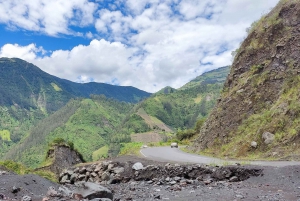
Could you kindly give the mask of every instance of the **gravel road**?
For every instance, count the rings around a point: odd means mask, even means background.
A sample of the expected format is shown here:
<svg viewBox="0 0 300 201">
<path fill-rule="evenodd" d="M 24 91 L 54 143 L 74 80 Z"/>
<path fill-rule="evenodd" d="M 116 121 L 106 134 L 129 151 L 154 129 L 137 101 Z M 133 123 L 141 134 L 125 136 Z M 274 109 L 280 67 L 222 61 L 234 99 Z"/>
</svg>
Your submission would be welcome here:
<svg viewBox="0 0 300 201">
<path fill-rule="evenodd" d="M 163 147 L 149 147 L 141 150 L 140 153 L 145 157 L 152 160 L 167 162 L 166 161 L 172 162 L 185 163 L 192 163 L 213 164 L 228 164 L 242 163 L 252 165 L 266 166 L 281 167 L 297 165 L 300 165 L 300 161 L 247 161 L 227 160 L 223 160 L 215 158 L 188 153 L 184 152 L 177 148 Z"/>
</svg>

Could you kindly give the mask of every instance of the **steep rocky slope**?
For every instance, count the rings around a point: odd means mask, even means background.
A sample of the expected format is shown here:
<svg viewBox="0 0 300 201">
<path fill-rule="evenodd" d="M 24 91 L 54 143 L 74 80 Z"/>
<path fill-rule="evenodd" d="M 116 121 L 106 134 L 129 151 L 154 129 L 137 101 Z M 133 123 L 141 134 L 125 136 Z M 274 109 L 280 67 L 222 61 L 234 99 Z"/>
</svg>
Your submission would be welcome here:
<svg viewBox="0 0 300 201">
<path fill-rule="evenodd" d="M 203 151 L 220 156 L 258 158 L 270 157 L 277 158 L 295 157 L 300 154 L 300 101 L 300 16 L 300 0 L 281 0 L 275 8 L 267 15 L 263 17 L 260 21 L 253 23 L 248 36 L 237 51 L 230 73 L 226 80 L 224 88 L 220 98 L 216 106 L 201 130 L 198 138 L 194 143 L 192 147 L 193 151 Z"/>
</svg>

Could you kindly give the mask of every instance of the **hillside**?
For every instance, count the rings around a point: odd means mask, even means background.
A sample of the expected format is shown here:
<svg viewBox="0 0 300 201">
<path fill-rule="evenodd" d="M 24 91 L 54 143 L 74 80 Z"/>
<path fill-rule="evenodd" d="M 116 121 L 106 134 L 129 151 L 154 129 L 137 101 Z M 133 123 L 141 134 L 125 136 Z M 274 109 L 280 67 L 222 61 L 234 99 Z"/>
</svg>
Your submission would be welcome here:
<svg viewBox="0 0 300 201">
<path fill-rule="evenodd" d="M 167 125 L 175 129 L 179 129 L 190 128 L 194 126 L 197 119 L 204 117 L 206 117 L 215 104 L 216 101 L 223 86 L 225 79 L 229 72 L 229 67 L 225 67 L 215 70 L 211 71 L 199 76 L 193 80 L 182 87 L 176 90 L 169 90 L 168 93 L 156 93 L 141 103 L 140 106 L 147 114 L 158 119 L 163 122 Z"/>
<path fill-rule="evenodd" d="M 198 81 L 192 80 L 193 84 L 182 89 L 175 90 L 167 87 L 167 93 L 158 93 L 154 94 L 149 98 L 141 102 L 136 104 L 122 102 L 103 96 L 92 95 L 89 99 L 72 99 L 64 106 L 59 110 L 43 119 L 28 131 L 26 135 L 18 145 L 9 147 L 5 150 L 10 150 L 4 156 L 5 159 L 13 159 L 22 162 L 31 167 L 37 167 L 44 159 L 48 146 L 54 139 L 61 138 L 67 142 L 70 141 L 74 143 L 74 148 L 80 151 L 86 161 L 98 160 L 99 158 L 118 154 L 120 147 L 120 143 L 134 141 L 149 141 L 162 140 L 167 133 L 171 133 L 178 129 L 183 129 L 193 127 L 197 119 L 207 116 L 211 109 L 214 105 L 222 87 L 225 76 L 229 71 L 229 67 L 225 67 L 204 74 L 205 78 L 201 76 L 197 77 Z"/>
<path fill-rule="evenodd" d="M 84 98 L 88 98 L 93 94 L 104 95 L 107 97 L 126 102 L 137 102 L 145 98 L 150 96 L 150 94 L 133 87 L 126 87 L 116 86 L 100 83 L 84 83 L 86 84 L 76 83 L 55 77 L 44 72 L 37 67 L 23 60 L 15 58 L 11 59 L 7 58 L 0 58 L 0 139 L 0 158 L 15 145 L 26 137 L 30 128 L 35 125 L 41 120 L 47 117 L 51 114 L 64 106 L 72 99 L 81 97 Z"/>
<path fill-rule="evenodd" d="M 31 167 L 36 167 L 44 160 L 48 146 L 54 139 L 61 138 L 68 142 L 73 142 L 75 149 L 79 150 L 83 157 L 87 161 L 92 161 L 93 152 L 106 146 L 109 146 L 111 142 L 121 141 L 122 142 L 130 141 L 129 137 L 120 133 L 116 133 L 126 115 L 131 109 L 133 105 L 129 103 L 121 102 L 101 96 L 94 96 L 90 99 L 82 99 L 72 100 L 65 106 L 53 114 L 40 121 L 37 125 L 30 130 L 27 138 L 22 141 L 19 145 L 14 147 L 6 154 L 4 158 L 19 161 Z"/>
<path fill-rule="evenodd" d="M 300 85 L 300 48 L 299 44 L 300 34 L 300 2 L 297 0 L 281 0 L 278 4 L 268 15 L 264 16 L 257 22 L 253 23 L 248 36 L 237 51 L 230 73 L 227 79 L 219 101 L 201 130 L 198 138 L 191 149 L 194 151 L 202 151 L 212 154 L 225 157 L 270 158 L 291 158 L 300 156 L 299 136 L 300 130 L 300 103 L 299 101 L 300 93 L 299 89 Z"/>
<path fill-rule="evenodd" d="M 149 97 L 150 94 L 141 90 L 131 87 L 116 86 L 102 83 L 76 83 L 53 76 L 44 72 L 37 67 L 23 60 L 15 58 L 11 59 L 7 58 L 0 58 L 0 91 L 2 95 L 0 98 L 0 105 L 4 105 L 8 106 L 16 104 L 23 108 L 38 108 L 45 111 L 55 111 L 62 106 L 72 98 L 79 97 L 83 97 L 87 98 L 92 94 L 98 95 L 102 94 L 107 97 L 116 99 L 121 101 L 132 102 L 137 102 L 144 98 Z"/>
</svg>

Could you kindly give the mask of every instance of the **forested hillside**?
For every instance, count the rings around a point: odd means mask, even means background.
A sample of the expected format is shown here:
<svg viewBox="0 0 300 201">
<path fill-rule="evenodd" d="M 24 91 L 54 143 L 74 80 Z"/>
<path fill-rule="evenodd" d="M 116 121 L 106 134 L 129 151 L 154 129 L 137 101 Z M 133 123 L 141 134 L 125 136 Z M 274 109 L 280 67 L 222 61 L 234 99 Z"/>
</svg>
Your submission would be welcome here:
<svg viewBox="0 0 300 201">
<path fill-rule="evenodd" d="M 137 102 L 149 96 L 151 94 L 132 87 L 126 87 L 116 86 L 100 83 L 85 83 L 87 84 L 75 83 L 47 74 L 37 67 L 23 60 L 15 58 L 11 59 L 7 58 L 0 58 L 0 145 L 0 157 L 2 157 L 5 153 L 22 140 L 29 135 L 28 131 L 41 120 L 47 117 L 67 104 L 71 99 L 75 99 L 80 97 L 85 98 L 89 98 L 92 94 L 99 95 L 101 94 L 114 99 L 127 102 Z"/>
<path fill-rule="evenodd" d="M 61 138 L 74 144 L 74 148 L 78 150 L 86 161 L 98 160 L 100 158 L 118 154 L 120 147 L 120 143 L 130 142 L 132 134 L 139 135 L 152 134 L 150 133 L 167 135 L 165 134 L 194 127 L 197 120 L 207 116 L 215 103 L 223 86 L 223 84 L 230 67 L 225 67 L 206 73 L 200 76 L 178 89 L 167 87 L 154 94 L 149 98 L 137 104 L 123 102 L 100 95 L 91 95 L 89 99 L 82 98 L 72 99 L 64 106 L 59 110 L 43 119 L 43 113 L 38 123 L 27 132 L 22 134 L 22 138 L 17 139 L 13 131 L 10 136 L 5 133 L 1 134 L 6 141 L 2 145 L 2 155 L 9 150 L 9 152 L 5 154 L 4 158 L 20 161 L 31 167 L 36 167 L 44 160 L 45 154 L 49 144 L 55 139 Z M 8 119 L 13 119 L 8 117 L 12 112 L 5 113 Z M 28 126 L 27 131 L 31 124 L 23 124 Z M 19 145 L 14 145 L 20 140 Z M 29 121 L 25 117 L 24 122 Z M 6 125 L 15 125 L 11 123 Z"/>
<path fill-rule="evenodd" d="M 214 106 L 222 88 L 226 78 L 229 72 L 229 67 L 223 67 L 216 70 L 211 71 L 199 76 L 182 87 L 176 90 L 169 87 L 167 87 L 154 94 L 149 98 L 142 102 L 138 107 L 143 109 L 147 114 L 158 119 L 174 129 L 181 129 L 190 128 L 194 126 L 196 121 L 201 118 L 206 117 Z"/>
<path fill-rule="evenodd" d="M 48 144 L 57 138 L 61 138 L 68 142 L 69 141 L 74 143 L 74 148 L 80 151 L 86 161 L 92 161 L 93 152 L 105 146 L 108 146 L 112 140 L 125 142 L 131 140 L 127 136 L 116 132 L 120 127 L 122 121 L 133 106 L 133 104 L 118 101 L 102 96 L 92 96 L 92 99 L 82 99 L 72 100 L 65 106 L 53 114 L 39 122 L 39 124 L 30 130 L 28 137 L 19 145 L 14 147 L 5 157 L 7 159 L 12 159 L 20 161 L 29 166 L 34 167 L 41 163 L 44 159 Z"/>
</svg>

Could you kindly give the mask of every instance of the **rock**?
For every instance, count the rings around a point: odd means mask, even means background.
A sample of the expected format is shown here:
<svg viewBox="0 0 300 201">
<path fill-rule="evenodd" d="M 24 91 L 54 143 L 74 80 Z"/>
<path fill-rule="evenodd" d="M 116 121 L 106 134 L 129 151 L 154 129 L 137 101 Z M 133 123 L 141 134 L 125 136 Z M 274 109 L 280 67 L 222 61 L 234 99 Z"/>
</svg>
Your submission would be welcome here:
<svg viewBox="0 0 300 201">
<path fill-rule="evenodd" d="M 91 200 L 97 198 L 108 198 L 112 200 L 113 199 L 113 195 L 111 191 L 108 189 L 98 184 L 93 183 L 89 182 L 80 182 L 76 183 L 76 189 L 73 190 L 74 193 L 80 194 L 82 195 L 84 199 L 88 199 Z"/>
<path fill-rule="evenodd" d="M 269 132 L 264 132 L 262 136 L 263 139 L 265 144 L 269 144 L 273 142 L 275 138 L 275 135 Z"/>
<path fill-rule="evenodd" d="M 85 175 L 82 175 L 82 174 L 78 176 L 78 180 L 82 181 L 85 177 Z"/>
<path fill-rule="evenodd" d="M 70 177 L 72 174 L 74 174 L 74 171 L 70 170 L 68 170 L 67 173 Z"/>
<path fill-rule="evenodd" d="M 238 182 L 239 180 L 240 179 L 236 176 L 234 176 L 230 178 L 229 181 L 232 182 Z"/>
<path fill-rule="evenodd" d="M 86 172 L 86 168 L 84 166 L 83 168 L 79 170 L 80 175 L 81 174 L 84 174 Z"/>
<path fill-rule="evenodd" d="M 232 173 L 228 168 L 224 168 L 222 167 L 217 169 L 212 173 L 212 177 L 218 180 L 223 180 L 230 177 Z"/>
<path fill-rule="evenodd" d="M 75 173 L 71 175 L 70 178 L 71 183 L 74 183 L 76 180 L 78 176 L 79 175 Z"/>
<path fill-rule="evenodd" d="M 90 200 L 92 201 L 113 201 L 111 199 L 107 198 L 96 198 L 94 199 Z"/>
<path fill-rule="evenodd" d="M 251 147 L 256 148 L 257 148 L 257 142 L 253 141 L 251 143 Z"/>
<path fill-rule="evenodd" d="M 114 169 L 113 167 L 113 172 L 117 174 L 120 174 L 124 172 L 124 168 L 122 167 L 115 167 Z"/>
<path fill-rule="evenodd" d="M 236 198 L 243 199 L 245 197 L 242 195 L 238 194 L 237 193 Z"/>
<path fill-rule="evenodd" d="M 29 196 L 23 196 L 21 201 L 32 201 L 32 198 Z"/>
<path fill-rule="evenodd" d="M 74 169 L 74 173 L 79 173 L 79 168 L 78 167 Z"/>
<path fill-rule="evenodd" d="M 106 161 L 102 162 L 102 168 L 104 171 L 107 170 L 108 166 L 111 162 L 112 161 Z"/>
<path fill-rule="evenodd" d="M 63 176 L 60 182 L 60 183 L 65 184 L 63 183 L 67 183 L 67 182 L 69 178 L 69 177 L 70 176 L 66 175 L 64 176 Z"/>
<path fill-rule="evenodd" d="M 55 190 L 56 189 L 52 186 L 51 186 L 48 188 L 47 195 L 48 196 L 53 197 L 57 197 L 61 195 Z"/>
<path fill-rule="evenodd" d="M 93 173 L 92 171 L 91 176 L 95 178 L 97 175 L 94 171 Z"/>
<path fill-rule="evenodd" d="M 15 186 L 13 186 L 12 189 L 12 191 L 10 192 L 14 193 L 14 194 L 19 192 L 20 190 L 20 188 Z"/>
<path fill-rule="evenodd" d="M 171 185 L 173 185 L 177 183 L 176 181 L 173 181 L 169 182 Z"/>
<path fill-rule="evenodd" d="M 179 177 L 174 177 L 174 181 L 178 181 L 182 178 Z"/>
<path fill-rule="evenodd" d="M 98 173 L 96 172 L 100 172 L 101 168 L 101 166 L 99 165 L 97 166 L 96 167 L 94 171 L 94 172 Z"/>
<path fill-rule="evenodd" d="M 143 163 L 138 162 L 136 163 L 132 166 L 132 169 L 136 170 L 140 170 L 144 168 L 145 167 L 141 164 Z"/>
<path fill-rule="evenodd" d="M 101 177 L 102 181 L 109 181 L 110 179 L 110 174 L 107 172 L 103 172 L 105 173 L 102 173 Z"/>
<path fill-rule="evenodd" d="M 62 194 L 66 196 L 71 197 L 73 193 L 71 190 L 64 186 L 60 186 L 62 187 L 59 187 L 58 191 Z"/>
<path fill-rule="evenodd" d="M 114 164 L 110 163 L 107 168 L 107 171 L 111 171 L 114 167 Z"/>
</svg>

